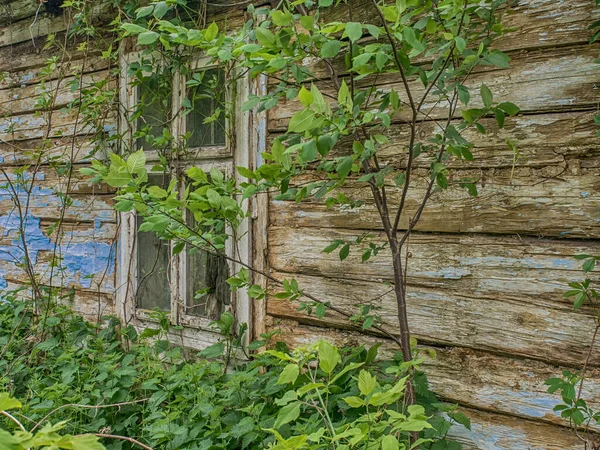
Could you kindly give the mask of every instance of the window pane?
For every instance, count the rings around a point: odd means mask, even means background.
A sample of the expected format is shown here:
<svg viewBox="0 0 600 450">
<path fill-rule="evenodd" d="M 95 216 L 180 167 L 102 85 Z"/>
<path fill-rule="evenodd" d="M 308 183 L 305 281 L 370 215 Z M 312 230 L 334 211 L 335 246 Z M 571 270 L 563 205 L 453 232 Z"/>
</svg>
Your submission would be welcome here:
<svg viewBox="0 0 600 450">
<path fill-rule="evenodd" d="M 205 317 L 212 319 L 217 319 L 225 309 L 225 305 L 230 305 L 231 295 L 227 280 L 229 276 L 229 267 L 227 261 L 224 257 L 215 255 L 198 249 L 191 249 L 188 246 L 187 257 L 186 281 L 187 285 L 186 314 Z M 191 227 L 195 228 L 195 222 L 192 217 L 189 221 Z"/>
<path fill-rule="evenodd" d="M 156 75 L 143 78 L 137 88 L 137 100 L 141 107 L 141 114 L 137 121 L 137 132 L 145 132 L 152 137 L 158 137 L 162 135 L 163 128 L 167 126 L 170 115 L 171 107 L 172 86 L 169 77 L 162 79 Z M 141 137 L 137 139 L 137 147 L 146 150 L 152 150 L 151 146 L 147 141 L 146 137 Z"/>
<path fill-rule="evenodd" d="M 168 242 L 159 239 L 154 232 L 138 232 L 136 236 L 137 260 L 137 279 L 136 304 L 138 308 L 149 309 L 158 308 L 164 311 L 170 311 L 169 264 L 170 249 Z M 164 188 L 169 184 L 166 175 L 155 175 L 149 174 L 149 184 L 160 186 Z M 138 230 L 143 220 L 139 215 L 136 223 Z"/>
<path fill-rule="evenodd" d="M 191 135 L 188 141 L 189 147 L 193 148 L 213 146 L 223 146 L 226 142 L 226 123 L 224 113 L 224 102 L 225 94 L 224 69 L 208 69 L 195 76 L 201 80 L 200 84 L 189 89 L 188 94 L 191 105 L 191 110 L 187 117 L 187 130 Z M 221 111 L 216 120 L 211 119 L 207 124 L 205 121 L 213 116 L 217 110 Z"/>
</svg>

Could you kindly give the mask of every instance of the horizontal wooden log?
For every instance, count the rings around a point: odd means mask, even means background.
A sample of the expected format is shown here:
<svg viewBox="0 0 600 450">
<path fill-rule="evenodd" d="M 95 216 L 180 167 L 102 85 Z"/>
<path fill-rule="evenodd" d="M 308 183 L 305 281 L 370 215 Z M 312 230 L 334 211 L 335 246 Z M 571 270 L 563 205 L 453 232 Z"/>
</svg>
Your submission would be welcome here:
<svg viewBox="0 0 600 450">
<path fill-rule="evenodd" d="M 483 66 L 474 71 L 465 83 L 473 94 L 469 108 L 482 107 L 482 102 L 478 94 L 481 84 L 485 83 L 494 95 L 494 101 L 514 103 L 527 113 L 594 109 L 597 102 L 597 96 L 594 86 L 600 82 L 600 71 L 596 65 L 597 50 L 588 46 L 571 48 L 562 48 L 539 51 L 521 51 L 512 55 L 511 65 L 509 69 L 492 69 L 488 66 Z M 269 111 L 269 130 L 273 132 L 286 130 L 288 119 L 302 107 L 297 100 L 281 100 L 279 105 Z M 420 116 L 422 120 L 432 118 L 440 119 L 448 115 L 448 102 L 437 102 L 430 95 L 421 108 L 428 116 Z M 397 74 L 384 74 L 378 76 L 376 86 L 384 92 L 394 89 L 399 92 L 401 100 L 406 101 L 406 95 Z M 425 90 L 420 82 L 412 81 L 409 85 L 412 95 L 418 101 L 423 97 Z M 324 92 L 337 99 L 330 87 L 330 83 L 321 82 L 316 85 Z M 393 120 L 404 121 L 410 116 L 408 107 Z M 373 79 L 369 77 L 357 83 L 358 87 L 372 86 Z"/>
<path fill-rule="evenodd" d="M 510 3 L 509 7 L 500 11 L 501 19 L 504 27 L 511 30 L 494 42 L 494 47 L 506 51 L 578 44 L 586 44 L 590 37 L 589 25 L 600 18 L 600 10 L 591 2 L 584 0 L 574 0 L 567 2 L 562 2 L 554 0 L 519 0 Z M 322 18 L 326 21 L 356 21 L 380 25 L 372 0 L 354 0 L 348 4 L 326 10 Z M 352 19 L 348 12 L 352 8 Z"/>
<path fill-rule="evenodd" d="M 79 224 L 67 223 L 63 224 L 59 238 L 55 222 L 42 221 L 30 215 L 24 222 L 26 248 L 19 233 L 20 223 L 16 212 L 10 215 L 0 215 L 0 285 L 7 282 L 25 284 L 30 280 L 22 266 L 28 256 L 33 266 L 38 283 L 48 286 L 61 287 L 65 289 L 90 290 L 106 294 L 112 294 L 114 290 L 117 226 L 111 223 Z"/>
<path fill-rule="evenodd" d="M 0 90 L 0 112 L 3 116 L 12 115 L 18 115 L 31 112 L 40 109 L 44 109 L 44 106 L 39 104 L 44 98 L 49 97 L 54 109 L 59 109 L 78 99 L 81 96 L 79 88 L 73 88 L 73 82 L 85 89 L 90 88 L 97 84 L 106 81 L 110 76 L 108 71 L 101 71 L 88 74 L 56 80 L 50 80 L 43 86 L 39 84 Z M 115 88 L 116 84 L 116 80 L 109 80 L 107 84 L 103 86 L 103 90 L 110 90 Z"/>
<path fill-rule="evenodd" d="M 569 282 L 582 279 L 581 262 L 574 259 L 575 254 L 594 254 L 598 249 L 598 243 L 593 241 L 574 241 L 503 236 L 459 234 L 429 234 L 413 233 L 402 259 L 407 261 L 407 279 L 409 286 L 435 289 L 442 293 L 448 291 L 490 301 L 514 302 L 535 307 L 572 311 L 572 301 L 563 297 Z M 394 278 L 390 252 L 387 246 L 376 256 L 365 262 L 361 262 L 361 249 L 371 243 L 381 246 L 385 244 L 385 235 L 380 232 L 371 234 L 364 244 L 352 246 L 347 260 L 341 262 L 337 251 L 323 254 L 322 250 L 335 240 L 353 242 L 359 235 L 354 230 L 307 228 L 271 227 L 269 231 L 269 266 L 275 270 L 282 272 L 356 281 L 393 282 Z"/>
<path fill-rule="evenodd" d="M 462 348 L 432 348 L 424 346 L 422 350 L 435 350 L 436 358 L 426 358 L 422 369 L 427 373 L 431 389 L 443 400 L 471 408 L 492 413 L 489 417 L 494 417 L 499 414 L 531 420 L 541 424 L 546 423 L 569 426 L 552 408 L 561 402 L 559 395 L 547 393 L 544 381 L 548 378 L 561 376 L 563 368 L 536 361 L 494 355 Z M 398 351 L 397 346 L 389 341 L 349 332 L 304 326 L 290 321 L 273 327 L 283 331 L 279 338 L 292 347 L 304 346 L 323 339 L 341 346 L 353 346 L 363 344 L 370 346 L 376 343 L 382 343 L 379 353 L 381 358 L 389 358 Z M 582 395 L 595 409 L 600 403 L 600 369 L 589 371 Z M 547 430 L 553 430 L 558 435 L 568 436 L 568 430 L 562 428 L 545 425 Z M 477 426 L 472 436 L 477 436 L 484 431 Z M 483 448 L 528 448 L 524 447 L 482 447 Z M 518 422 L 507 417 L 505 421 L 514 424 Z M 564 448 L 562 447 L 540 447 L 544 448 Z"/>
<path fill-rule="evenodd" d="M 46 141 L 38 139 L 24 141 L 17 141 L 13 143 L 0 141 L 0 161 L 5 167 L 22 165 L 27 164 L 35 164 L 39 161 L 44 165 L 49 165 L 53 163 L 63 162 L 64 163 L 68 161 L 76 164 L 88 161 L 93 153 L 94 148 L 89 138 L 81 137 L 60 137 Z M 103 154 L 98 154 L 98 158 L 104 156 Z"/>
<path fill-rule="evenodd" d="M 0 0 L 0 27 L 26 18 L 32 17 L 35 15 L 39 8 L 42 13 L 43 6 L 40 7 L 40 3 L 35 0 Z"/>
<path fill-rule="evenodd" d="M 48 14 L 42 14 L 35 21 L 31 18 L 25 18 L 21 20 L 14 21 L 0 28 L 0 48 L 6 46 L 26 41 L 31 41 L 37 46 L 43 47 L 45 41 L 45 37 L 51 34 L 64 32 L 72 23 L 72 18 L 70 18 L 71 10 L 66 8 L 63 14 L 58 15 Z M 90 19 L 98 23 L 116 15 L 116 10 L 110 1 L 96 1 L 91 5 L 89 13 Z"/>
<path fill-rule="evenodd" d="M 453 171 L 454 180 L 469 178 L 477 180 L 478 196 L 473 198 L 463 189 L 453 185 L 447 190 L 435 193 L 426 205 L 417 227 L 420 231 L 458 233 L 466 232 L 583 238 L 600 238 L 600 222 L 597 217 L 600 206 L 600 180 L 597 175 L 597 169 L 581 169 L 577 166 L 572 173 L 558 166 L 551 166 L 541 169 L 528 168 L 470 171 Z M 382 230 L 381 220 L 365 182 L 361 185 L 348 182 L 343 191 L 351 200 L 363 202 L 361 206 L 353 208 L 325 207 L 324 202 L 308 201 L 299 203 L 275 200 L 271 202 L 270 217 L 271 225 L 293 227 L 347 228 L 367 230 Z M 414 177 L 408 195 L 400 228 L 405 229 L 421 203 L 425 192 L 426 173 L 419 178 Z M 398 188 L 388 187 L 387 192 L 391 211 L 398 206 L 400 195 Z"/>
<path fill-rule="evenodd" d="M 21 140 L 27 140 L 45 138 L 56 138 L 75 135 L 88 135 L 95 131 L 92 127 L 84 124 L 77 117 L 76 111 L 53 111 L 50 118 L 46 115 L 41 115 L 39 112 L 20 115 L 10 116 L 0 123 L 0 141 L 13 142 Z M 103 131 L 111 134 L 116 133 L 117 129 L 116 113 L 109 115 L 105 120 Z"/>
<path fill-rule="evenodd" d="M 463 136 L 474 145 L 472 152 L 474 156 L 473 162 L 451 157 L 446 163 L 449 168 L 501 168 L 558 166 L 569 169 L 576 175 L 578 168 L 598 167 L 600 159 L 600 141 L 595 137 L 598 129 L 593 120 L 594 112 L 581 112 L 554 113 L 534 115 L 521 115 L 507 119 L 503 129 L 499 129 L 495 119 L 484 118 L 482 122 L 488 132 L 484 136 L 473 129 L 464 130 Z M 389 143 L 378 148 L 378 158 L 381 165 L 390 165 L 402 168 L 406 166 L 407 152 L 406 148 L 410 135 L 410 127 L 405 124 L 398 124 L 386 130 Z M 428 121 L 419 124 L 418 137 L 425 141 L 440 131 L 435 123 Z M 343 137 L 331 153 L 332 157 L 351 153 L 352 141 L 350 137 Z M 431 155 L 424 153 L 413 161 L 415 167 L 428 168 L 433 160 Z M 269 137 L 269 145 L 281 134 L 272 132 Z M 507 140 L 515 144 L 516 152 L 508 145 Z"/>
<path fill-rule="evenodd" d="M 82 315 L 84 319 L 94 323 L 102 321 L 104 316 L 111 315 L 115 315 L 114 302 L 114 297 L 113 293 L 103 293 L 96 290 L 76 289 L 65 288 L 58 293 L 59 298 L 58 300 L 61 304 L 70 306 L 76 314 Z M 9 280 L 5 289 L 7 292 L 12 291 L 19 290 L 18 298 L 27 299 L 31 299 L 33 294 L 29 283 L 24 284 L 18 283 Z"/>
<path fill-rule="evenodd" d="M 48 76 L 44 73 L 46 67 L 41 60 L 39 66 L 24 68 L 25 69 L 13 68 L 5 73 L 4 77 L 0 79 L 0 90 L 9 89 L 15 89 L 12 94 L 19 95 L 20 91 L 15 88 L 22 88 L 39 83 L 43 80 L 53 79 L 59 77 L 64 77 L 63 72 L 67 76 L 72 75 L 76 77 L 82 72 L 87 73 L 97 72 L 105 70 L 109 67 L 110 62 L 93 52 L 92 53 L 84 58 L 79 59 L 75 57 L 60 64 L 61 70 L 54 71 Z"/>
<path fill-rule="evenodd" d="M 419 339 L 428 343 L 466 347 L 531 358 L 553 363 L 578 364 L 585 359 L 596 323 L 592 314 L 568 309 L 561 305 L 556 308 L 547 308 L 502 298 L 494 299 L 477 297 L 468 292 L 455 291 L 449 281 L 447 289 L 412 286 L 407 290 L 408 314 L 412 333 Z M 274 272 L 279 279 L 295 278 L 304 291 L 351 314 L 358 314 L 358 304 L 372 305 L 376 308 L 372 314 L 380 317 L 384 328 L 390 333 L 398 335 L 396 298 L 390 288 L 382 282 L 327 278 L 323 277 Z M 289 301 L 270 298 L 267 304 L 267 313 L 274 317 L 291 319 L 304 323 L 322 326 L 351 329 L 355 327 L 347 318 L 331 311 L 323 319 L 298 311 L 297 304 L 290 305 Z M 596 352 L 592 355 L 591 364 L 600 365 L 600 353 Z"/>
<path fill-rule="evenodd" d="M 582 442 L 569 431 L 558 427 L 527 420 L 465 408 L 459 409 L 471 419 L 471 431 L 459 425 L 453 426 L 449 433 L 449 437 L 461 443 L 463 450 L 538 450 L 582 450 Z"/>
</svg>

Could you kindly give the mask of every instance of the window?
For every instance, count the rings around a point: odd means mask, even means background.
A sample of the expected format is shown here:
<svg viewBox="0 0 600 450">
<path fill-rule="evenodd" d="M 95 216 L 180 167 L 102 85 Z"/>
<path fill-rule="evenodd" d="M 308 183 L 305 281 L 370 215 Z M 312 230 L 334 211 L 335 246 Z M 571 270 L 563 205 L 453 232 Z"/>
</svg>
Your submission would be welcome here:
<svg viewBox="0 0 600 450">
<path fill-rule="evenodd" d="M 131 149 L 142 149 L 146 152 L 149 174 L 148 183 L 165 188 L 172 182 L 184 189 L 187 182 L 183 175 L 188 167 L 196 166 L 208 173 L 213 167 L 229 175 L 234 174 L 234 164 L 238 161 L 246 165 L 249 152 L 240 145 L 234 146 L 230 134 L 248 133 L 249 126 L 243 124 L 244 116 L 232 120 L 225 115 L 225 103 L 236 100 L 234 90 L 227 87 L 223 68 L 203 66 L 201 61 L 189 71 L 189 75 L 172 74 L 166 69 L 158 67 L 159 74 L 147 73 L 155 66 L 137 55 L 122 55 L 121 68 L 121 100 L 124 106 L 121 121 Z M 156 309 L 168 312 L 172 323 L 204 333 L 210 333 L 209 323 L 227 309 L 235 314 L 239 321 L 248 323 L 250 318 L 248 300 L 245 295 L 231 292 L 226 281 L 236 268 L 226 257 L 189 247 L 175 256 L 170 242 L 159 239 L 154 233 L 139 231 L 144 219 L 132 213 L 122 213 L 121 220 L 117 300 L 120 315 L 128 322 L 132 321 L 140 327 L 152 325 L 151 310 Z M 245 238 L 235 246 L 238 259 L 248 258 L 250 237 L 247 232 Z M 166 163 L 170 166 L 170 175 L 152 170 L 153 166 Z M 193 217 L 187 217 L 188 225 L 194 229 L 198 226 Z M 229 244 L 225 254 L 233 255 L 233 245 Z M 234 140 L 244 142 L 248 139 Z"/>
</svg>

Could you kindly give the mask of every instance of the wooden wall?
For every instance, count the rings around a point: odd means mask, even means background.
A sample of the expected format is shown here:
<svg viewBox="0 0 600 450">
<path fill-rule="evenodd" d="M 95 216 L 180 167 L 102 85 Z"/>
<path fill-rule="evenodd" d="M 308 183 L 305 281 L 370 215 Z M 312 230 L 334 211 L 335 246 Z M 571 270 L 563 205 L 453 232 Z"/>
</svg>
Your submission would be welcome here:
<svg viewBox="0 0 600 450">
<path fill-rule="evenodd" d="M 23 260 L 25 248 L 20 240 L 19 230 L 20 216 L 25 217 L 26 246 L 40 284 L 57 286 L 62 286 L 64 298 L 91 319 L 97 319 L 103 314 L 112 314 L 115 270 L 115 243 L 117 224 L 109 193 L 82 181 L 78 171 L 91 149 L 90 130 L 83 125 L 81 119 L 65 110 L 68 104 L 79 97 L 79 90 L 72 91 L 67 83 L 81 76 L 81 86 L 86 87 L 109 77 L 109 62 L 100 57 L 100 51 L 107 42 L 99 37 L 91 41 L 87 51 L 79 47 L 84 38 L 65 39 L 65 33 L 74 22 L 71 12 L 50 13 L 36 0 L 0 1 L 0 164 L 5 173 L 0 173 L 0 289 L 20 287 L 30 281 L 24 271 L 15 264 L 15 260 Z M 29 166 L 25 173 L 30 180 L 35 176 L 31 196 L 23 189 L 17 189 L 22 209 L 21 215 L 7 185 L 24 165 Z M 39 108 L 37 100 L 44 89 L 57 93 L 51 113 Z M 112 10 L 105 2 L 94 2 L 91 11 L 94 23 L 100 23 Z M 62 214 L 61 197 L 66 193 L 72 200 L 72 204 L 64 210 L 64 220 L 60 233 L 53 230 Z M 75 162 L 72 179 L 54 165 L 57 159 L 67 162 L 71 159 Z M 63 51 L 56 47 L 44 48 L 48 35 L 53 35 L 60 44 L 67 43 Z M 59 68 L 46 77 L 44 70 L 49 58 L 56 58 Z M 110 114 L 105 124 L 107 133 L 116 131 L 116 114 Z M 61 259 L 62 270 L 51 269 L 51 260 L 55 252 Z M 41 157 L 34 153 L 43 148 Z"/>
<path fill-rule="evenodd" d="M 482 81 L 491 89 L 496 100 L 516 103 L 523 112 L 499 131 L 490 119 L 487 136 L 470 136 L 476 143 L 474 162 L 454 162 L 459 175 L 478 178 L 479 197 L 472 198 L 464 191 L 451 189 L 432 198 L 410 243 L 408 264 L 409 312 L 412 331 L 424 346 L 436 348 L 438 357 L 425 365 L 433 388 L 443 399 L 461 404 L 473 421 L 473 430 L 454 431 L 468 449 L 584 449 L 552 410 L 559 398 L 545 392 L 544 380 L 567 367 L 580 367 L 588 350 L 594 323 L 590 310 L 574 311 L 571 302 L 562 297 L 568 281 L 581 279 L 580 264 L 571 257 L 577 253 L 600 251 L 600 140 L 592 118 L 600 100 L 600 67 L 596 62 L 599 46 L 589 46 L 589 25 L 600 17 L 600 11 L 591 0 L 518 0 L 504 18 L 505 26 L 516 29 L 499 40 L 497 46 L 511 55 L 510 69 L 482 67 L 471 77 L 469 85 L 476 93 Z M 364 198 L 364 205 L 354 210 L 326 209 L 322 203 L 269 202 L 268 262 L 271 272 L 281 277 L 295 276 L 303 288 L 340 307 L 373 301 L 389 331 L 397 330 L 395 299 L 384 282 L 393 280 L 391 261 L 386 251 L 374 260 L 362 264 L 358 254 L 341 263 L 337 254 L 320 253 L 332 240 L 353 238 L 367 230 L 384 240 L 375 206 L 368 196 L 351 184 L 347 190 L 352 198 Z M 344 318 L 329 313 L 322 321 L 299 312 L 284 301 L 268 299 L 267 312 L 270 328 L 282 328 L 284 341 L 295 346 L 323 338 L 344 344 L 382 340 L 382 336 L 358 334 Z M 287 120 L 299 106 L 292 100 L 270 111 L 267 125 L 272 138 L 286 129 Z M 381 152 L 380 161 L 402 164 L 396 149 L 405 141 L 408 129 L 398 121 L 390 132 L 390 145 Z M 585 388 L 592 403 L 600 407 L 600 350 L 593 351 L 591 378 Z M 353 0 L 354 21 L 373 16 L 369 0 Z M 419 185 L 408 199 L 408 210 L 415 209 L 422 190 Z M 380 77 L 381 84 L 402 91 L 396 78 Z M 338 8 L 330 18 L 347 21 L 347 7 Z M 517 160 L 505 140 L 516 142 L 520 155 Z M 433 132 L 433 124 L 424 123 L 421 138 Z M 390 341 L 383 346 L 388 353 L 397 350 Z M 436 116 L 447 113 L 439 106 L 431 113 Z"/>
</svg>

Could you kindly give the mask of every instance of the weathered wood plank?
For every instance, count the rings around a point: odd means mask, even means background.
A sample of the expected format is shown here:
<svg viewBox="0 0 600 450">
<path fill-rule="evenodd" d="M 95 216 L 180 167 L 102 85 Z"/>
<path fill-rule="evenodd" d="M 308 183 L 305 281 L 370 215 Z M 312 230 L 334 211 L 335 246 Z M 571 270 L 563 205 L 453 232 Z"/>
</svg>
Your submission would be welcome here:
<svg viewBox="0 0 600 450">
<path fill-rule="evenodd" d="M 9 89 L 0 90 L 0 112 L 3 116 L 10 115 L 18 115 L 31 112 L 40 109 L 39 100 L 48 95 L 52 100 L 54 109 L 58 109 L 63 107 L 76 100 L 80 97 L 80 88 L 73 88 L 73 84 L 80 85 L 82 89 L 87 89 L 108 79 L 108 83 L 103 86 L 103 90 L 113 90 L 116 86 L 116 80 L 110 79 L 110 75 L 108 71 L 101 71 L 82 75 L 82 77 L 77 76 L 64 78 L 59 80 L 50 80 L 43 85 L 30 85 Z"/>
<path fill-rule="evenodd" d="M 435 348 L 436 359 L 426 359 L 422 369 L 427 373 L 431 388 L 439 397 L 447 401 L 476 409 L 558 425 L 569 425 L 552 408 L 560 402 L 560 396 L 553 394 L 547 394 L 544 382 L 547 378 L 559 376 L 564 368 L 550 365 L 536 361 L 494 355 L 462 348 Z M 365 344 L 369 346 L 381 341 L 380 356 L 389 359 L 398 349 L 392 342 L 355 333 L 304 326 L 293 322 L 286 322 L 274 327 L 283 331 L 279 338 L 292 347 L 304 346 L 322 339 L 344 346 Z M 589 372 L 588 386 L 584 386 L 583 396 L 595 405 L 600 405 L 600 369 L 595 369 Z M 567 436 L 568 430 L 557 427 L 553 428 L 558 435 L 563 430 Z M 474 437 L 482 430 L 475 429 Z"/>
<path fill-rule="evenodd" d="M 59 293 L 61 303 L 70 306 L 77 313 L 82 315 L 84 319 L 94 323 L 101 321 L 104 315 L 115 315 L 113 293 L 103 293 L 96 290 L 76 289 L 65 288 Z M 15 283 L 8 279 L 8 283 L 5 289 L 8 291 L 20 290 L 19 297 L 25 299 L 31 299 L 33 295 L 29 284 Z"/>
<path fill-rule="evenodd" d="M 89 160 L 94 149 L 93 145 L 87 137 L 65 137 L 53 139 L 48 142 L 39 139 L 24 141 L 18 141 L 11 143 L 0 141 L 0 161 L 5 167 L 28 164 L 37 164 L 38 160 L 45 165 L 58 162 L 66 162 L 81 163 Z M 99 153 L 98 157 L 105 156 Z"/>
<path fill-rule="evenodd" d="M 507 119 L 504 129 L 498 129 L 496 120 L 488 118 L 481 120 L 487 131 L 485 136 L 470 128 L 463 132 L 463 136 L 474 145 L 473 151 L 474 161 L 453 158 L 446 162 L 448 168 L 496 168 L 562 166 L 567 167 L 575 174 L 579 167 L 597 167 L 600 156 L 600 141 L 595 137 L 598 129 L 593 120 L 594 112 L 581 112 L 554 113 L 534 115 L 521 115 Z M 396 167 L 405 167 L 410 128 L 405 124 L 398 124 L 386 130 L 389 143 L 378 148 L 378 159 L 382 165 L 392 165 Z M 440 130 L 435 123 L 428 121 L 419 124 L 419 136 L 423 141 L 433 136 Z M 343 137 L 331 153 L 332 157 L 351 153 L 352 141 L 350 137 Z M 422 154 L 414 160 L 415 167 L 428 168 L 433 160 L 429 154 Z M 273 132 L 269 137 L 269 147 L 280 134 Z M 507 141 L 515 143 L 518 153 L 509 147 Z"/>
<path fill-rule="evenodd" d="M 456 171 L 453 176 L 455 180 L 468 178 L 477 180 L 478 197 L 470 197 L 465 190 L 455 187 L 434 194 L 425 208 L 417 227 L 421 231 L 458 233 L 467 232 L 584 238 L 600 238 L 600 222 L 597 217 L 600 206 L 600 179 L 596 168 L 586 169 L 575 168 L 571 173 L 558 165 L 540 169 L 529 168 L 507 169 L 482 169 L 478 171 Z M 324 202 L 306 201 L 301 203 L 273 200 L 270 207 L 271 224 L 277 226 L 339 228 L 374 230 L 382 229 L 379 215 L 365 185 L 347 183 L 344 193 L 352 200 L 363 202 L 362 206 L 350 209 L 337 207 L 326 209 Z M 428 174 L 424 173 L 415 178 L 407 196 L 406 209 L 400 224 L 400 229 L 406 229 L 409 217 L 413 217 L 422 200 L 425 191 L 424 186 Z M 389 187 L 388 198 L 390 205 L 398 205 L 400 196 L 397 188 Z"/>
<path fill-rule="evenodd" d="M 414 233 L 410 239 L 408 249 L 404 249 L 403 261 L 409 251 L 407 275 L 409 286 L 436 289 L 441 292 L 450 291 L 477 298 L 503 302 L 510 301 L 542 308 L 572 311 L 572 302 L 562 297 L 570 282 L 582 278 L 581 262 L 574 259 L 575 254 L 593 254 L 598 248 L 598 242 L 526 238 L 514 236 L 498 236 L 461 234 L 428 234 Z M 271 227 L 269 231 L 269 266 L 279 272 L 294 273 L 338 279 L 393 282 L 393 272 L 389 248 L 384 248 L 376 257 L 361 263 L 361 248 L 370 242 L 382 246 L 385 242 L 385 234 L 373 232 L 363 245 L 352 246 L 347 260 L 341 262 L 337 252 L 323 253 L 323 249 L 335 240 L 351 242 L 361 235 L 354 230 L 334 229 Z"/>
<path fill-rule="evenodd" d="M 525 113 L 594 109 L 599 98 L 594 87 L 600 83 L 600 70 L 596 64 L 597 50 L 588 45 L 574 48 L 562 48 L 539 51 L 521 51 L 512 55 L 511 68 L 502 70 L 481 67 L 474 71 L 465 84 L 474 93 L 469 107 L 482 107 L 482 102 L 477 93 L 481 84 L 485 83 L 494 95 L 494 99 L 499 102 L 506 101 L 516 103 Z M 301 107 L 297 100 L 282 100 L 279 105 L 269 111 L 269 130 L 274 132 L 284 130 L 291 115 Z M 407 97 L 396 74 L 382 74 L 377 77 L 377 85 L 382 91 L 397 90 L 402 100 Z M 429 100 L 424 103 L 422 110 L 432 118 L 441 118 L 447 115 L 448 105 L 445 101 L 439 103 Z M 410 87 L 414 98 L 419 99 L 424 95 L 424 89 L 420 82 L 412 81 Z M 336 98 L 328 83 L 321 82 L 316 85 L 324 92 Z M 358 86 L 369 86 L 374 82 L 369 77 L 359 81 Z M 408 108 L 397 116 L 394 120 L 406 120 L 408 116 Z"/>
<path fill-rule="evenodd" d="M 70 19 L 70 10 L 67 8 L 63 14 L 57 16 L 50 14 L 40 15 L 33 25 L 32 18 L 26 18 L 22 20 L 12 22 L 4 27 L 0 28 L 0 47 L 11 45 L 30 40 L 37 46 L 43 47 L 45 37 L 51 34 L 64 32 L 72 23 L 72 19 Z M 103 1 L 96 1 L 90 8 L 90 18 L 95 21 L 99 21 L 117 13 L 111 2 Z"/>
<path fill-rule="evenodd" d="M 449 436 L 463 445 L 463 450 L 582 450 L 582 442 L 569 431 L 559 427 L 513 417 L 479 411 L 473 409 L 461 408 L 462 412 L 466 414 L 471 420 L 471 431 L 459 425 L 454 426 L 449 432 Z"/>
<path fill-rule="evenodd" d="M 35 0 L 0 0 L 0 27 L 35 15 L 39 8 L 42 13 L 44 13 L 44 9 L 43 4 L 40 8 L 40 3 Z"/>
<path fill-rule="evenodd" d="M 46 115 L 42 115 L 38 112 L 12 116 L 8 117 L 0 123 L 0 140 L 8 142 L 45 138 L 56 138 L 75 135 L 85 135 L 94 132 L 92 126 L 87 126 L 77 119 L 76 111 L 53 111 L 49 119 Z M 117 133 L 116 111 L 108 115 L 105 120 L 104 131 L 108 133 Z M 50 132 L 48 130 L 50 124 Z"/>
<path fill-rule="evenodd" d="M 494 41 L 494 47 L 506 51 L 544 47 L 561 46 L 586 43 L 590 37 L 589 25 L 600 18 L 600 10 L 591 2 L 584 0 L 572 0 L 568 2 L 552 0 L 519 0 L 511 3 L 509 7 L 504 9 L 501 20 L 504 26 L 512 31 Z M 323 20 L 330 21 L 354 21 L 372 23 L 380 25 L 371 0 L 354 0 L 348 4 L 326 10 Z M 352 7 L 352 20 L 348 13 Z"/>
<path fill-rule="evenodd" d="M 578 364 L 585 359 L 591 340 L 595 322 L 592 313 L 572 311 L 559 304 L 557 308 L 546 308 L 511 299 L 497 298 L 481 298 L 468 292 L 455 291 L 449 281 L 446 289 L 411 286 L 407 292 L 408 314 L 414 336 L 425 342 L 443 345 L 460 346 L 537 359 L 554 363 Z M 385 329 L 391 333 L 398 334 L 396 299 L 389 286 L 384 285 L 382 280 L 372 281 L 337 279 L 297 274 L 274 273 L 281 279 L 294 277 L 305 291 L 352 314 L 358 313 L 358 304 L 366 304 L 378 307 L 372 314 L 380 316 Z M 270 298 L 267 305 L 267 313 L 273 317 L 290 319 L 323 327 L 354 328 L 347 318 L 332 312 L 320 320 L 313 315 L 298 311 L 296 303 L 292 305 L 287 301 Z M 600 365 L 600 352 L 592 355 L 591 364 Z"/>
<path fill-rule="evenodd" d="M 56 222 L 42 221 L 33 216 L 28 216 L 25 222 L 25 238 L 29 257 L 33 263 L 37 281 L 44 285 L 65 288 L 65 293 L 70 289 L 85 289 L 111 295 L 114 290 L 115 257 L 117 228 L 116 224 L 98 222 L 94 224 L 81 224 L 65 223 L 62 228 L 60 245 L 57 245 L 57 233 L 55 229 Z M 17 214 L 0 215 L 0 277 L 6 282 L 26 284 L 29 280 L 22 266 L 17 265 L 24 262 L 25 252 L 19 233 L 20 224 Z M 57 265 L 53 269 L 53 257 Z"/>
<path fill-rule="evenodd" d="M 60 76 L 78 76 L 81 72 L 86 73 L 99 72 L 105 70 L 109 67 L 110 62 L 99 55 L 93 53 L 85 58 L 77 59 L 72 56 L 72 59 L 60 64 L 61 71 L 54 71 L 50 77 L 44 74 L 45 65 L 41 64 L 38 66 L 21 69 L 17 68 L 4 72 L 4 76 L 0 78 L 0 89 L 21 88 L 39 83 L 45 79 L 53 79 Z"/>
</svg>

